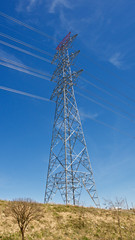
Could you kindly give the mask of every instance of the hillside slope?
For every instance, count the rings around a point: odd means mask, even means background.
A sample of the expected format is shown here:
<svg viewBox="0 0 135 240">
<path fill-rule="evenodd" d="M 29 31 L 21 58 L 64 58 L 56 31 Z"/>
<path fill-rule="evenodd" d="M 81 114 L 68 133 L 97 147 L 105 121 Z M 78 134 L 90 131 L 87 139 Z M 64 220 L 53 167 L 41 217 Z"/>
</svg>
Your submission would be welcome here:
<svg viewBox="0 0 135 240">
<path fill-rule="evenodd" d="M 43 216 L 39 221 L 32 222 L 29 226 L 26 232 L 26 240 L 89 240 L 126 240 L 135 240 L 135 213 L 131 210 L 120 210 L 119 215 L 120 222 L 118 222 L 118 212 L 113 210 L 107 210 L 101 209 L 72 206 L 45 204 L 39 204 L 42 208 Z M 0 201 L 0 240 L 21 240 L 20 235 L 18 227 L 10 216 L 6 216 L 4 212 L 9 203 L 5 201 Z"/>
</svg>

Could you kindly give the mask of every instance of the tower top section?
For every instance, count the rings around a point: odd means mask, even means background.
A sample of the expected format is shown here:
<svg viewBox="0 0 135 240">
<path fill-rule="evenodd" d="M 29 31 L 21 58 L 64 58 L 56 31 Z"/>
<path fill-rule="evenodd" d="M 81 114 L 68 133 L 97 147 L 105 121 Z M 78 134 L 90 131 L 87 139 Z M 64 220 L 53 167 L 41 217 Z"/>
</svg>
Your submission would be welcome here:
<svg viewBox="0 0 135 240">
<path fill-rule="evenodd" d="M 63 86 L 70 85 L 68 84 L 73 85 L 75 82 L 75 80 L 80 74 L 83 70 L 82 69 L 78 71 L 73 71 L 71 74 L 71 65 L 74 65 L 74 59 L 76 58 L 80 51 L 79 50 L 74 52 L 71 51 L 73 51 L 72 47 L 72 43 L 77 36 L 78 34 L 71 36 L 71 32 L 69 32 L 63 39 L 59 44 L 56 49 L 56 53 L 53 58 L 52 63 L 57 62 L 57 65 L 55 70 L 52 76 L 51 81 L 57 82 L 57 94 L 58 92 L 58 88 L 62 88 L 63 84 L 65 85 Z M 70 52 L 69 50 L 70 48 Z"/>
<path fill-rule="evenodd" d="M 57 50 L 61 50 L 63 47 L 64 46 L 68 44 L 68 42 L 70 39 L 71 32 L 69 32 L 59 44 L 56 49 Z"/>
<path fill-rule="evenodd" d="M 57 50 L 55 55 L 54 58 L 55 58 L 57 54 L 61 54 L 64 50 L 68 50 L 69 47 L 70 49 L 71 44 L 73 41 L 78 35 L 79 34 L 76 34 L 72 36 L 71 37 L 71 32 L 69 32 L 59 44 L 56 49 Z"/>
</svg>

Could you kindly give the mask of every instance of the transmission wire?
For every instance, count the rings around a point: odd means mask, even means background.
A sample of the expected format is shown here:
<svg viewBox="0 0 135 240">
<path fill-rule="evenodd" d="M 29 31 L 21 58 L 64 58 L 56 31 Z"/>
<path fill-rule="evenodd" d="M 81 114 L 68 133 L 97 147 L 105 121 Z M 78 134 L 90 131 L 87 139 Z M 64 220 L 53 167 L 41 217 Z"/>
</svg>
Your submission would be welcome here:
<svg viewBox="0 0 135 240">
<path fill-rule="evenodd" d="M 0 36 L 1 36 L 8 39 L 18 43 L 32 49 L 44 54 L 49 55 L 47 56 L 53 57 L 53 55 L 49 53 L 48 52 L 41 49 L 37 48 L 32 45 L 22 41 L 18 39 L 12 37 L 1 32 L 0 31 Z"/>
<path fill-rule="evenodd" d="M 90 118 L 88 119 L 92 119 L 90 120 L 94 121 L 100 124 L 112 129 L 122 134 L 123 135 L 127 136 L 135 140 L 135 136 L 133 136 L 125 132 L 120 130 L 120 129 L 114 127 L 102 121 L 96 119 Z"/>
<path fill-rule="evenodd" d="M 104 85 L 105 85 L 111 89 L 116 92 L 123 97 L 135 103 L 135 99 L 132 98 L 125 94 L 113 87 L 109 84 L 97 77 L 90 73 L 86 70 L 84 69 L 85 72 L 91 77 L 99 82 L 100 82 Z"/>
<path fill-rule="evenodd" d="M 51 100 L 43 97 L 41 97 L 37 95 L 35 95 L 25 92 L 10 88 L 4 86 L 0 86 L 0 90 L 2 90 L 18 94 L 26 96 L 37 99 L 50 102 L 55 102 Z M 97 120 L 97 119 L 90 118 L 91 120 L 96 122 L 107 127 L 112 129 L 133 139 L 135 139 L 135 137 L 132 136 L 120 130 L 119 129 L 105 123 L 105 122 Z M 79 94 L 80 96 L 80 93 Z"/>
<path fill-rule="evenodd" d="M 45 76 L 41 74 L 39 76 L 39 72 L 35 70 L 35 73 L 31 72 L 27 72 L 27 70 L 23 69 L 26 67 L 26 69 L 30 69 L 26 66 L 22 66 L 24 65 L 20 64 L 17 63 L 17 65 L 13 64 L 16 62 L 9 60 L 8 59 L 8 63 L 11 63 L 9 64 L 13 63 L 12 65 L 9 65 L 5 63 L 0 62 L 0 65 L 3 65 L 10 68 L 23 72 L 28 74 L 33 75 L 40 78 L 50 81 L 51 80 L 45 77 Z M 131 119 L 126 116 L 121 114 L 122 113 L 117 112 L 101 103 L 100 103 L 89 97 L 87 97 L 83 95 L 83 97 L 87 98 L 91 101 L 98 105 L 99 105 L 104 108 L 114 113 L 115 114 L 120 116 L 134 123 L 135 123 L 135 121 Z M 82 96 L 82 94 L 78 93 L 79 94 Z"/>
<path fill-rule="evenodd" d="M 50 77 L 51 79 L 51 74 L 40 71 L 25 65 L 12 60 L 4 57 L 5 58 L 1 57 L 0 56 L 0 60 L 5 61 L 3 62 L 12 63 L 10 64 L 15 65 L 28 70 L 32 72 L 34 72 L 38 74 L 43 75 L 47 77 Z"/>
<path fill-rule="evenodd" d="M 79 78 L 81 79 L 95 88 L 96 88 L 100 91 L 101 91 L 114 98 L 117 99 L 122 103 L 128 106 L 132 106 L 130 104 L 123 100 L 118 97 L 119 96 L 114 95 L 108 91 L 103 88 L 100 87 L 93 83 L 89 80 L 84 79 L 86 78 L 80 77 Z"/>
<path fill-rule="evenodd" d="M 6 87 L 4 86 L 0 86 L 0 90 L 2 90 L 10 92 L 17 94 L 26 96 L 32 98 L 44 101 L 50 102 L 54 102 L 54 101 L 40 96 L 31 94 L 23 91 L 18 90 L 11 88 Z M 95 119 L 91 118 L 88 119 L 92 119 L 90 120 L 94 121 L 100 124 L 105 126 L 106 127 L 110 128 L 118 132 L 123 135 L 127 136 L 133 139 L 135 139 L 135 137 L 130 135 L 131 134 L 125 133 L 127 132 L 121 131 L 121 130 L 110 125 L 105 123 L 105 122 Z"/>
<path fill-rule="evenodd" d="M 19 34 L 19 35 L 24 37 L 24 34 L 21 32 L 20 32 L 17 30 L 13 28 L 11 28 L 12 26 L 9 27 L 1 23 L 0 22 L 0 26 L 1 26 L 11 31 L 12 29 L 13 33 L 15 33 Z M 41 41 L 37 39 L 31 37 L 27 35 L 25 35 L 25 39 L 26 38 L 33 41 L 37 43 L 40 43 L 41 45 Z"/>
<path fill-rule="evenodd" d="M 40 56 L 36 54 L 32 53 L 29 51 L 23 49 L 14 45 L 8 43 L 4 41 L 1 41 L 0 39 L 0 43 L 11 48 L 24 53 L 31 56 L 46 62 L 51 63 L 51 60 L 49 60 L 46 58 Z"/>
<path fill-rule="evenodd" d="M 77 94 L 83 97 L 96 104 L 97 105 L 101 106 L 101 107 L 106 109 L 117 115 L 121 116 L 121 117 L 126 119 L 130 121 L 135 124 L 135 121 L 131 119 L 126 116 L 121 114 L 122 113 L 117 112 L 110 108 L 101 103 L 100 103 L 93 99 L 83 94 L 76 91 Z"/>
<path fill-rule="evenodd" d="M 125 80 L 116 74 L 112 71 L 107 68 L 105 69 L 102 64 L 95 63 L 97 62 L 95 61 L 85 54 L 80 53 L 83 55 L 81 56 L 83 56 L 89 60 L 89 61 L 93 63 L 100 68 L 105 71 L 106 71 L 116 78 L 123 82 L 128 86 L 131 88 L 135 89 L 135 86 L 134 86 L 130 84 Z"/>
<path fill-rule="evenodd" d="M 25 27 L 30 30 L 39 34 L 53 40 L 58 41 L 57 39 L 47 34 L 46 34 L 40 30 L 25 23 L 19 20 L 8 15 L 1 11 L 0 10 L 0 15 L 5 18 L 18 24 Z"/>
<path fill-rule="evenodd" d="M 30 75 L 40 78 L 45 80 L 49 81 L 51 80 L 46 77 L 42 75 L 37 74 L 28 70 L 18 66 L 11 64 L 7 62 L 2 61 L 1 60 L 0 65 L 13 69 L 27 74 Z"/>
<path fill-rule="evenodd" d="M 51 100 L 43 97 L 37 96 L 39 95 L 34 95 L 26 92 L 14 89 L 3 86 L 0 86 L 0 90 L 2 90 L 14 93 L 26 96 L 28 96 L 28 97 L 37 99 L 50 102 L 55 102 Z"/>
<path fill-rule="evenodd" d="M 86 92 L 89 93 L 98 99 L 101 100 L 111 106 L 115 108 L 120 110 L 122 112 L 134 118 L 135 118 L 135 115 L 128 112 L 116 105 L 111 103 L 112 102 L 110 102 L 99 96 L 98 96 L 91 91 L 83 87 L 75 86 L 80 89 L 81 89 Z"/>
</svg>

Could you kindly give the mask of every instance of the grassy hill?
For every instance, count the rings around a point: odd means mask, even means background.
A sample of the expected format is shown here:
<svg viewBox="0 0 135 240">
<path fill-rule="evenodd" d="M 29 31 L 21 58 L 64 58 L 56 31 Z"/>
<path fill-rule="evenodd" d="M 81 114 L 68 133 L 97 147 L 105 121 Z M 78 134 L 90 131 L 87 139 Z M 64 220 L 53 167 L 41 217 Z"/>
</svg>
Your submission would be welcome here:
<svg viewBox="0 0 135 240">
<path fill-rule="evenodd" d="M 43 217 L 39 221 L 35 221 L 30 224 L 27 230 L 25 235 L 27 240 L 99 240 L 135 240 L 135 212 L 131 210 L 120 210 L 119 212 L 116 210 L 110 210 L 72 206 L 45 204 L 40 204 L 43 213 Z M 0 201 L 0 240 L 21 240 L 20 235 L 18 227 L 10 216 L 6 216 L 4 212 L 9 203 L 6 201 Z"/>
</svg>

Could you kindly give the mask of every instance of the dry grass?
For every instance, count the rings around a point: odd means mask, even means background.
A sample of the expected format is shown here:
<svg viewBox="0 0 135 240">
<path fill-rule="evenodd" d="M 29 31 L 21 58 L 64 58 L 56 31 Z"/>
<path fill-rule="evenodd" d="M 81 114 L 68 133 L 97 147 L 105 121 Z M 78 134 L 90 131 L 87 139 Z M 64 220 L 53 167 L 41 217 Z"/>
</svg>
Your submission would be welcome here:
<svg viewBox="0 0 135 240">
<path fill-rule="evenodd" d="M 108 210 L 92 208 L 88 208 L 73 206 L 56 205 L 46 204 L 40 204 L 43 210 L 43 216 L 41 219 L 30 224 L 26 232 L 26 240 L 88 240 L 135 240 L 135 213 L 131 210 L 123 210 L 119 211 L 120 216 L 121 230 L 122 235 L 119 234 L 120 231 L 117 219 L 117 212 L 113 210 Z M 8 207 L 8 202 L 4 201 L 0 201 L 0 240 L 21 240 L 19 230 L 17 224 L 14 223 L 12 218 L 8 216 L 5 216 L 4 211 L 7 205 Z"/>
</svg>

